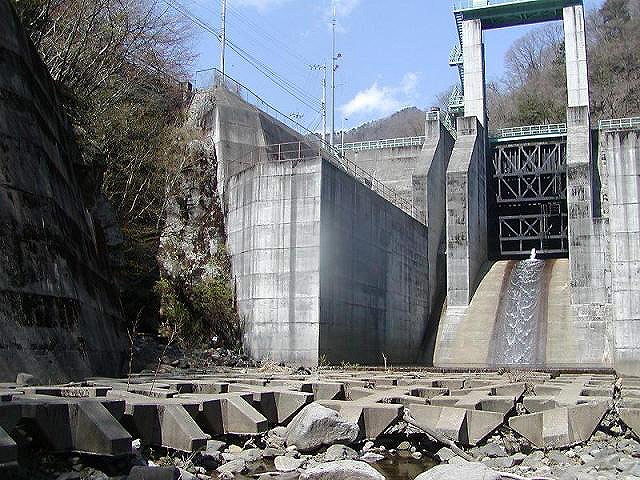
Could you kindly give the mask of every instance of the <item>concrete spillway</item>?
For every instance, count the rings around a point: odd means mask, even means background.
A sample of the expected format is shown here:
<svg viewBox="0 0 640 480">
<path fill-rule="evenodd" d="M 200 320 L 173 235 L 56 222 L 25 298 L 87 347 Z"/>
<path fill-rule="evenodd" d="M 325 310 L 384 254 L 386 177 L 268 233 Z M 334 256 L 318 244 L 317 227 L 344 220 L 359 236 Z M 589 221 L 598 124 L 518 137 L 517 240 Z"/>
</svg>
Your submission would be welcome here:
<svg viewBox="0 0 640 480">
<path fill-rule="evenodd" d="M 527 259 L 517 263 L 511 272 L 507 289 L 503 293 L 502 304 L 497 316 L 493 344 L 493 360 L 496 365 L 533 365 L 543 361 L 538 354 L 539 350 L 538 346 L 542 344 L 544 318 L 542 312 L 544 283 L 543 276 L 545 261 L 538 259 Z"/>
<path fill-rule="evenodd" d="M 510 260 L 500 261 L 485 265 L 483 276 L 468 307 L 448 307 L 440 323 L 434 358 L 435 365 L 441 367 L 463 367 L 480 368 L 491 366 L 523 365 L 540 367 L 563 368 L 575 365 L 575 358 L 584 355 L 585 332 L 576 326 L 577 318 L 570 305 L 569 286 L 569 263 L 567 259 L 548 259 L 537 264 L 525 265 L 520 262 Z M 585 362 L 584 367 L 597 366 L 595 361 Z M 530 298 L 536 299 L 535 305 Z"/>
</svg>

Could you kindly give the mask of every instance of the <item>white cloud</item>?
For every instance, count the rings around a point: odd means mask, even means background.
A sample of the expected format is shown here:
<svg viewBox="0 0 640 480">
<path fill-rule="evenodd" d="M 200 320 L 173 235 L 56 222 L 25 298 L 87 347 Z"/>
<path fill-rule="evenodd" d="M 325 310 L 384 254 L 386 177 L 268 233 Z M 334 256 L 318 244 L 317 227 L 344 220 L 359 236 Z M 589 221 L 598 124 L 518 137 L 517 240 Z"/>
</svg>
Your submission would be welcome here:
<svg viewBox="0 0 640 480">
<path fill-rule="evenodd" d="M 261 11 L 265 11 L 271 8 L 278 7 L 290 1 L 291 0 L 234 0 L 230 2 L 233 6 L 246 7 L 251 7 Z"/>
<path fill-rule="evenodd" d="M 353 10 L 355 10 L 359 5 L 361 0 L 335 0 L 336 12 L 336 17 L 345 17 L 351 14 Z"/>
<path fill-rule="evenodd" d="M 376 114 L 385 115 L 396 111 L 410 103 L 415 94 L 419 79 L 418 74 L 413 72 L 408 72 L 403 78 L 399 85 L 395 86 L 380 86 L 376 80 L 370 87 L 359 92 L 348 102 L 341 107 L 342 114 L 348 117 L 357 114 Z"/>
</svg>

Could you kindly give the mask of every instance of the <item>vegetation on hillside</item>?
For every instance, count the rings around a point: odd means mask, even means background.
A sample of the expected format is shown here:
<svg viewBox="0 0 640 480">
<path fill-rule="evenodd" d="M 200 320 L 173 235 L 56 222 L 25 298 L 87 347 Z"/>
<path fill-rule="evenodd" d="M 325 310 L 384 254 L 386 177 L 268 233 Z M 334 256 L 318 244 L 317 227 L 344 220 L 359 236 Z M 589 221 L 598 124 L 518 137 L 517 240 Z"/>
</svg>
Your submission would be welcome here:
<svg viewBox="0 0 640 480">
<path fill-rule="evenodd" d="M 184 128 L 185 112 L 190 93 L 184 81 L 194 56 L 192 49 L 192 33 L 189 23 L 164 4 L 150 0 L 13 0 L 24 25 L 61 92 L 65 109 L 74 126 L 85 164 L 79 177 L 85 186 L 88 207 L 102 191 L 113 209 L 124 239 L 118 245 L 110 244 L 110 255 L 119 285 L 126 319 L 143 330 L 154 331 L 161 321 L 159 313 L 165 313 L 163 321 L 178 321 L 178 315 L 171 317 L 180 307 L 170 299 L 176 296 L 177 286 L 161 275 L 157 260 L 161 234 L 165 226 L 167 206 L 173 196 L 179 193 L 181 176 L 191 168 L 188 145 L 195 135 Z M 205 280 L 193 292 L 194 304 L 185 303 L 188 317 L 181 316 L 179 324 L 181 338 L 200 341 L 205 337 L 199 333 L 215 318 L 226 317 L 233 306 L 232 292 L 223 275 Z M 83 175 L 92 177 L 88 183 Z"/>
<path fill-rule="evenodd" d="M 539 27 L 515 42 L 505 56 L 505 74 L 502 81 L 488 84 L 488 100 L 489 120 L 492 128 L 533 124 L 564 122 L 566 117 L 566 80 L 564 42 L 562 24 L 558 22 Z M 640 33 L 640 2 L 636 0 L 607 0 L 601 8 L 590 13 L 587 18 L 587 42 L 592 115 L 595 120 L 606 118 L 619 118 L 640 114 Z"/>
</svg>

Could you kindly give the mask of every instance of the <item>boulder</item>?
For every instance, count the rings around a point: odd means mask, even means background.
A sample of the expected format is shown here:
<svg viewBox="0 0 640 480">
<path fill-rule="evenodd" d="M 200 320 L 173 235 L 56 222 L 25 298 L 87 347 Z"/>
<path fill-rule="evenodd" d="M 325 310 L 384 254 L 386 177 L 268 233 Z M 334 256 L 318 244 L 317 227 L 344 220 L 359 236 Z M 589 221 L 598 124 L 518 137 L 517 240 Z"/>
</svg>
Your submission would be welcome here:
<svg viewBox="0 0 640 480">
<path fill-rule="evenodd" d="M 462 479 L 467 480 L 501 480 L 501 476 L 497 472 L 478 462 L 465 462 L 467 463 L 445 464 L 438 465 L 419 475 L 415 480 L 458 480 Z"/>
<path fill-rule="evenodd" d="M 354 479 L 363 480 L 385 480 L 385 477 L 367 463 L 353 460 L 341 460 L 343 461 L 330 462 L 319 465 L 306 471 L 300 476 L 300 480 L 350 480 Z"/>
<path fill-rule="evenodd" d="M 293 419 L 287 428 L 285 439 L 288 446 L 294 445 L 301 451 L 313 451 L 324 445 L 332 445 L 336 443 L 352 443 L 358 438 L 359 428 L 357 424 L 344 420 L 337 412 L 316 403 L 312 403 L 301 410 Z"/>
<path fill-rule="evenodd" d="M 324 459 L 328 462 L 342 460 L 352 460 L 358 458 L 358 453 L 354 450 L 349 447 L 340 444 L 336 444 L 329 447 L 324 455 Z"/>
<path fill-rule="evenodd" d="M 274 459 L 274 464 L 276 469 L 280 472 L 291 472 L 297 470 L 301 466 L 304 461 L 303 459 L 295 458 L 288 456 L 279 456 Z"/>
</svg>

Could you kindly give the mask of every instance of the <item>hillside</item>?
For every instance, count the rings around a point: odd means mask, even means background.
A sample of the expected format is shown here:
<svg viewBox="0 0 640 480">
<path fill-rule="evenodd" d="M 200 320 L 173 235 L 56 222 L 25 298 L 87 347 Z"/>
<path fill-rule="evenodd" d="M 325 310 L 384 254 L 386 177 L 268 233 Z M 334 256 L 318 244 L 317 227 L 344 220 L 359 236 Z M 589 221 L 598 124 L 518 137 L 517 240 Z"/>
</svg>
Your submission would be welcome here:
<svg viewBox="0 0 640 480">
<path fill-rule="evenodd" d="M 419 109 L 415 107 L 410 107 L 401 110 L 387 117 L 366 123 L 358 127 L 345 132 L 345 142 L 355 142 L 379 139 L 418 136 L 424 135 L 424 131 L 425 111 Z"/>
</svg>

